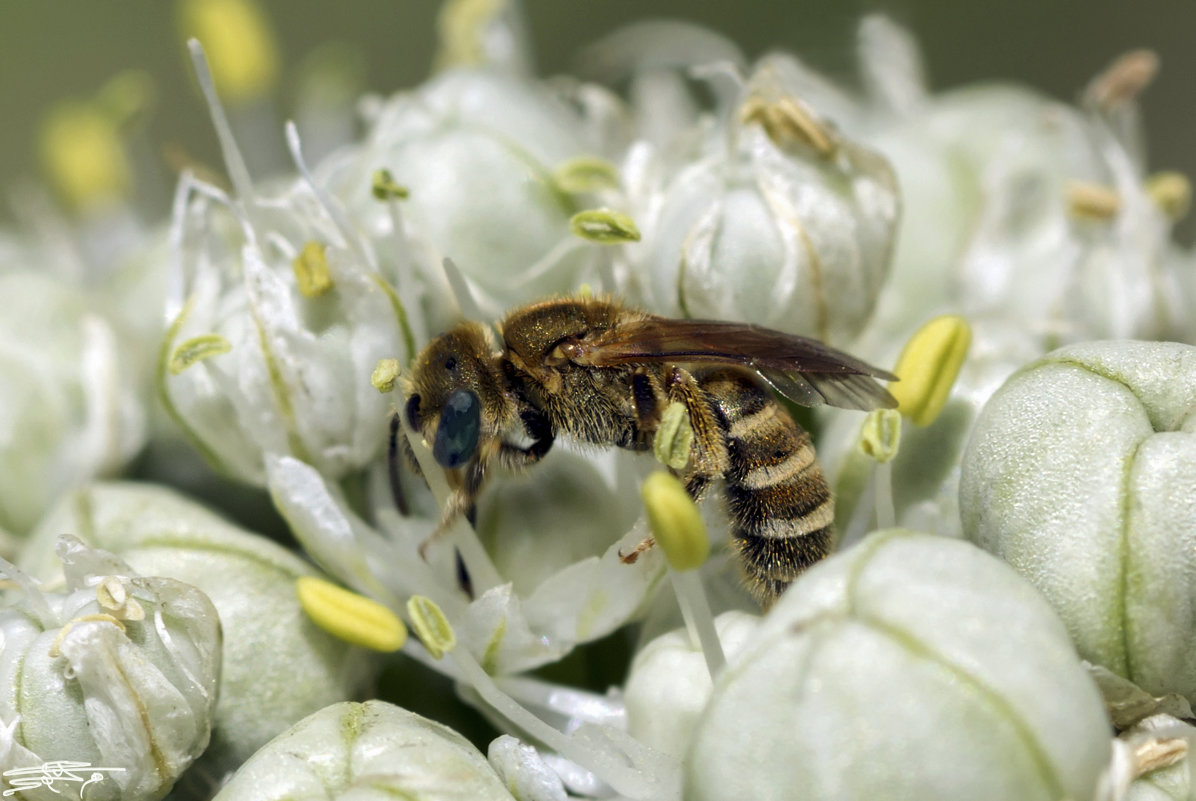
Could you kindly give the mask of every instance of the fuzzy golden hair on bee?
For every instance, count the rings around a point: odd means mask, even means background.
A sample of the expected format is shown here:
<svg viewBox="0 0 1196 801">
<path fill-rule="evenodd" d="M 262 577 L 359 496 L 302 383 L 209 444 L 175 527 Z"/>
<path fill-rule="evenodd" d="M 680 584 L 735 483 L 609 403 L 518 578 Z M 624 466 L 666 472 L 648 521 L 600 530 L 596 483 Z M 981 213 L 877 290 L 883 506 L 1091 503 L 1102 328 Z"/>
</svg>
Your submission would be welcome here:
<svg viewBox="0 0 1196 801">
<path fill-rule="evenodd" d="M 696 501 L 718 482 L 731 520 L 731 540 L 750 592 L 767 607 L 801 571 L 826 554 L 833 543 L 833 503 L 808 434 L 790 417 L 777 394 L 804 405 L 826 404 L 849 409 L 892 407 L 896 402 L 876 379 L 893 380 L 894 376 L 817 341 L 744 323 L 662 318 L 627 306 L 610 296 L 557 297 L 510 310 L 498 325 L 496 339 L 479 323 L 463 323 L 432 341 L 419 356 L 407 385 L 406 421 L 429 442 L 438 465 L 461 474 L 439 530 L 445 529 L 455 515 L 471 510 L 491 462 L 522 470 L 539 462 L 560 435 L 584 444 L 649 451 L 665 409 L 674 402 L 683 405 L 694 431 L 693 454 L 686 465 L 675 471 Z"/>
</svg>

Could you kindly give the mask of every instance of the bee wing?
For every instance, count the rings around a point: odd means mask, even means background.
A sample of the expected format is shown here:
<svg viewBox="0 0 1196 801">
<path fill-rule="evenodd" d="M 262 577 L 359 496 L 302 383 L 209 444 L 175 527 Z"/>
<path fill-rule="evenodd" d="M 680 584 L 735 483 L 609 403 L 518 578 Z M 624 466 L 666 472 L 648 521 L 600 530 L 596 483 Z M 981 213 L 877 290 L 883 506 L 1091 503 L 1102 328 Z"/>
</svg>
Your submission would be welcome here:
<svg viewBox="0 0 1196 801">
<path fill-rule="evenodd" d="M 751 370 L 782 395 L 802 405 L 826 404 L 842 408 L 866 410 L 896 407 L 896 399 L 874 379 L 896 380 L 896 376 L 815 340 L 749 324 L 718 321 L 650 318 L 619 324 L 591 341 L 574 342 L 575 362 L 599 367 L 665 362 L 736 365 Z"/>
</svg>

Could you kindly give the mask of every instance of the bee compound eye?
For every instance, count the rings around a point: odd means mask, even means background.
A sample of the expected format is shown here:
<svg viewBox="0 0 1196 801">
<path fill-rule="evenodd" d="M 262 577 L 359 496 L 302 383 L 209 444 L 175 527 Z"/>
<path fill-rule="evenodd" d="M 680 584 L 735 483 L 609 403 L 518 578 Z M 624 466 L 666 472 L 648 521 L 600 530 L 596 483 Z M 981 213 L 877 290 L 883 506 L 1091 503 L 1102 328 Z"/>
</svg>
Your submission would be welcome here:
<svg viewBox="0 0 1196 801">
<path fill-rule="evenodd" d="M 421 397 L 417 394 L 413 394 L 409 398 L 406 404 L 405 411 L 406 420 L 411 430 L 416 432 L 420 432 L 420 423 L 419 418 Z"/>
<path fill-rule="evenodd" d="M 477 451 L 480 434 L 480 401 L 476 394 L 468 390 L 457 390 L 450 394 L 443 407 L 433 446 L 433 456 L 440 465 L 446 468 L 457 468 L 471 460 Z"/>
</svg>

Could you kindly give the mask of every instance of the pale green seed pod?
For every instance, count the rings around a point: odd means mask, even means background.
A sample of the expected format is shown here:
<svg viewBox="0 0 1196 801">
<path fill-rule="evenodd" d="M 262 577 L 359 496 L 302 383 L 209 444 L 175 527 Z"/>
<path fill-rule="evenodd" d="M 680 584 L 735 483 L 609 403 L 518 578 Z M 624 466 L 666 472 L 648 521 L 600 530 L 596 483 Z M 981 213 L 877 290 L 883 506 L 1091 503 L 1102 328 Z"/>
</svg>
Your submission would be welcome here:
<svg viewBox="0 0 1196 801">
<path fill-rule="evenodd" d="M 323 801 L 339 799 L 365 801 L 401 798 L 413 801 L 447 801 L 466 798 L 481 801 L 509 801 L 513 799 L 482 754 L 464 738 L 447 727 L 390 704 L 372 700 L 363 704 L 345 703 L 329 706 L 297 723 L 246 762 L 216 797 L 217 801 Z"/>
<path fill-rule="evenodd" d="M 1009 567 L 965 542 L 891 529 L 811 568 L 782 596 L 746 646 L 715 683 L 713 695 L 697 725 L 685 764 L 686 801 L 737 799 L 874 799 L 932 801 L 967 798 L 973 801 L 1092 799 L 1110 754 L 1110 731 L 1098 691 L 1078 661 L 1063 626 L 1040 595 Z"/>
<path fill-rule="evenodd" d="M 23 556 L 22 565 L 35 576 L 50 578 L 56 567 L 49 559 L 52 538 L 60 531 L 77 531 L 86 543 L 115 552 L 144 574 L 169 576 L 196 585 L 211 598 L 223 624 L 224 646 L 221 687 L 212 745 L 204 761 L 219 767 L 235 766 L 288 726 L 321 707 L 353 697 L 368 670 L 367 654 L 318 628 L 303 612 L 294 586 L 298 577 L 318 575 L 306 562 L 272 542 L 230 524 L 196 504 L 166 489 L 134 484 L 101 484 L 69 495 L 34 534 Z"/>
<path fill-rule="evenodd" d="M 109 553 L 91 550 L 72 536 L 58 540 L 58 554 L 67 579 L 60 593 L 43 592 L 12 566 L 1 568 L 25 593 L 13 593 L 0 615 L 0 634 L 5 645 L 0 653 L 0 766 L 4 788 L 32 801 L 78 797 L 82 782 L 97 774 L 98 778 L 82 792 L 86 799 L 134 801 L 161 799 L 209 743 L 221 661 L 221 631 L 216 612 L 208 598 L 193 586 L 168 578 L 142 577 Z M 78 782 L 40 769 L 47 763 L 59 760 L 77 764 Z M 38 784 L 38 777 L 55 780 Z"/>
<path fill-rule="evenodd" d="M 1057 350 L 1017 372 L 990 400 L 978 420 L 963 461 L 960 500 L 965 535 L 1010 563 L 1042 591 L 1063 619 L 1082 657 L 1125 677 L 1156 697 L 1174 692 L 1196 700 L 1196 647 L 1191 636 L 1196 620 L 1196 448 L 1196 348 L 1176 343 L 1091 342 Z"/>
</svg>

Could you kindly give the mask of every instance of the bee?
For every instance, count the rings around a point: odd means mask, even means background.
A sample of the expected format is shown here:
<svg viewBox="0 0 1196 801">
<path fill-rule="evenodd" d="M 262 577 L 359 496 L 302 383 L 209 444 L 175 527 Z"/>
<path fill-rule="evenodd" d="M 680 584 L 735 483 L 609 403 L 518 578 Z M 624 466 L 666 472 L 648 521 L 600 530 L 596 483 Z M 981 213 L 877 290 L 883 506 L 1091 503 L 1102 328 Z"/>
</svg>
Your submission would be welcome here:
<svg viewBox="0 0 1196 801">
<path fill-rule="evenodd" d="M 463 513 L 469 514 L 493 463 L 518 471 L 541 461 L 558 436 L 636 451 L 650 450 L 665 407 L 675 401 L 685 406 L 694 434 L 689 461 L 677 474 L 696 501 L 719 481 L 731 523 L 731 540 L 751 595 L 766 609 L 806 567 L 824 557 L 834 543 L 832 498 L 808 433 L 797 424 L 773 392 L 804 405 L 823 404 L 861 410 L 896 406 L 896 401 L 875 379 L 895 380 L 895 376 L 816 341 L 744 323 L 664 318 L 633 309 L 611 298 L 556 298 L 514 309 L 499 323 L 500 344 L 478 322 L 464 322 L 430 342 L 418 357 L 407 386 L 406 422 L 430 444 L 434 458 L 456 482 L 439 530 Z"/>
</svg>

